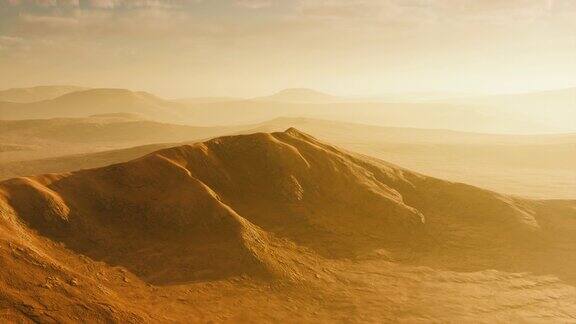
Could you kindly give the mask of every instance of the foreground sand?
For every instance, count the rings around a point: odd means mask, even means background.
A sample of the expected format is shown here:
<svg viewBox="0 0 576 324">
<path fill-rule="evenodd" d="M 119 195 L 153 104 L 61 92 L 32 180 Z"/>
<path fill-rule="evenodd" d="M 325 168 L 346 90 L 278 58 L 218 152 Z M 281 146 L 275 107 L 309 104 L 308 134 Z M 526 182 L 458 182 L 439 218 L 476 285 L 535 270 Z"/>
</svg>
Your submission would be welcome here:
<svg viewBox="0 0 576 324">
<path fill-rule="evenodd" d="M 469 186 L 428 177 L 373 159 L 347 153 L 292 128 L 284 132 L 225 137 L 197 144 L 164 149 L 132 161 L 98 169 L 9 180 L 0 183 L 0 316 L 15 321 L 57 322 L 212 322 L 372 322 L 395 321 L 420 322 L 567 322 L 576 321 L 575 259 L 576 201 L 538 201 L 516 198 Z"/>
</svg>

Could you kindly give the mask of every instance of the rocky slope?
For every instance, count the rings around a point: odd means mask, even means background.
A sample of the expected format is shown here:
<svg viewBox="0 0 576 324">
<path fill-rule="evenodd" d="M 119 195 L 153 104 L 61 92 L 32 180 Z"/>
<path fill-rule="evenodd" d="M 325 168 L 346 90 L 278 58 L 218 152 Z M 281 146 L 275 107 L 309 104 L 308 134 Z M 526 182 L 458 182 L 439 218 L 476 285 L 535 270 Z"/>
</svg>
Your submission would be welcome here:
<svg viewBox="0 0 576 324">
<path fill-rule="evenodd" d="M 151 304 L 158 303 L 164 308 L 187 309 L 181 306 L 151 301 L 159 294 L 178 295 L 174 287 L 194 287 L 204 292 L 205 301 L 184 299 L 208 307 L 215 293 L 204 285 L 208 282 L 218 282 L 239 294 L 246 289 L 260 291 L 269 284 L 296 290 L 303 300 L 317 294 L 308 290 L 317 289 L 335 299 L 334 291 L 349 289 L 355 277 L 354 272 L 369 274 L 383 271 L 367 265 L 376 262 L 385 269 L 396 263 L 404 275 L 423 266 L 434 271 L 434 278 L 449 276 L 444 280 L 470 280 L 483 287 L 492 283 L 453 273 L 480 272 L 494 269 L 500 273 L 528 272 L 538 275 L 554 275 L 570 285 L 575 280 L 574 233 L 576 229 L 576 204 L 572 201 L 536 201 L 514 198 L 466 185 L 430 178 L 378 160 L 345 152 L 292 128 L 284 132 L 223 137 L 201 143 L 164 149 L 131 161 L 97 169 L 8 180 L 0 183 L 0 232 L 1 260 L 0 282 L 3 287 L 0 308 L 6 316 L 42 321 L 72 321 L 76 318 L 98 321 L 172 321 L 168 313 L 150 310 L 129 298 L 136 294 Z M 233 278 L 258 281 L 257 288 L 248 288 Z M 264 294 L 274 300 L 280 290 L 266 288 Z M 335 300 L 327 307 L 342 315 Z M 406 284 L 407 279 L 395 278 L 389 284 Z M 573 290 L 565 290 L 565 299 L 574 298 Z M 527 278 L 527 282 L 540 282 L 544 279 Z M 498 274 L 498 283 L 509 277 Z M 253 292 L 249 300 L 260 300 Z M 309 313 L 307 322 L 315 318 Z"/>
</svg>

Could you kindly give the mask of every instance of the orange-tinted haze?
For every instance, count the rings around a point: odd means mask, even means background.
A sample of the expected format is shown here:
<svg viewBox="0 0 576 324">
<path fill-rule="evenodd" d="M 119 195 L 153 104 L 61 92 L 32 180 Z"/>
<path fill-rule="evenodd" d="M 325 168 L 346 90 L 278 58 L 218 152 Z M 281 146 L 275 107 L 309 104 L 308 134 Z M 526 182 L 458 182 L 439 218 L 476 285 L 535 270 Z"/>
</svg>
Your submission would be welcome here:
<svg viewBox="0 0 576 324">
<path fill-rule="evenodd" d="M 98 0 L 85 1 L 69 0 L 0 0 L 0 88 L 56 83 L 141 89 L 170 97 L 209 96 L 254 96 L 267 94 L 282 88 L 304 86 L 342 95 L 378 95 L 391 92 L 443 91 L 473 93 L 515 92 L 576 86 L 576 3 L 570 0 L 353 0 L 296 0 L 227 0 L 158 0 L 154 1 Z"/>
</svg>

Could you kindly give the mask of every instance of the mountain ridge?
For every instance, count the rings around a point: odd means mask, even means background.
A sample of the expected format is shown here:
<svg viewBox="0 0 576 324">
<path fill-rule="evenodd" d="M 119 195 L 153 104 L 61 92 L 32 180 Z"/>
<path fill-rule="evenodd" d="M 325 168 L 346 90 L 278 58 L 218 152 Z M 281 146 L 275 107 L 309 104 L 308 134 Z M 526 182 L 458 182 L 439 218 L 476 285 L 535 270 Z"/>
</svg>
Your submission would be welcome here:
<svg viewBox="0 0 576 324">
<path fill-rule="evenodd" d="M 267 101 L 294 102 L 295 103 L 325 103 L 341 101 L 345 100 L 345 99 L 329 94 L 315 90 L 307 88 L 288 88 L 279 91 L 269 96 L 255 98 L 257 99 L 254 100 Z"/>
<path fill-rule="evenodd" d="M 0 90 L 0 101 L 6 101 L 16 103 L 28 103 L 45 100 L 53 99 L 65 94 L 77 91 L 81 91 L 89 89 L 85 87 L 65 85 L 51 85 L 49 86 L 39 86 L 23 88 L 15 88 Z"/>
<path fill-rule="evenodd" d="M 153 118 L 162 121 L 178 119 L 180 109 L 184 109 L 182 104 L 161 99 L 149 93 L 124 89 L 110 88 L 97 88 L 67 93 L 55 98 L 34 102 L 0 106 L 0 116 L 4 119 L 32 119 L 58 117 L 86 117 L 97 114 L 124 113 L 138 114 L 148 118 Z"/>
<path fill-rule="evenodd" d="M 343 315 L 342 302 L 351 298 L 381 302 L 383 294 L 397 307 L 411 307 L 434 317 L 425 305 L 443 307 L 443 302 L 418 301 L 416 306 L 394 297 L 419 281 L 436 293 L 438 288 L 456 298 L 454 286 L 477 297 L 478 288 L 502 291 L 507 296 L 493 305 L 506 308 L 512 300 L 524 303 L 536 302 L 539 295 L 516 295 L 519 285 L 544 287 L 549 294 L 570 302 L 576 295 L 561 282 L 574 283 L 576 201 L 539 201 L 516 198 L 467 185 L 428 177 L 379 160 L 340 150 L 292 127 L 282 132 L 227 136 L 199 143 L 162 149 L 132 160 L 99 168 L 11 179 L 0 182 L 0 315 L 17 320 L 27 319 L 69 321 L 74 318 L 119 322 L 167 322 L 202 319 L 223 312 L 214 302 L 229 296 L 242 305 L 264 298 L 269 308 L 272 299 L 297 296 L 297 305 L 290 301 L 274 301 L 274 306 L 293 306 L 284 312 L 309 314 L 319 307 L 315 300 L 325 300 L 332 319 Z M 373 319 L 396 315 L 389 307 L 369 311 Z M 352 283 L 360 282 L 358 290 L 345 299 L 340 293 Z M 153 306 L 176 308 L 178 312 L 160 316 Z M 554 301 L 541 312 L 571 309 Z M 460 311 L 442 308 L 454 316 L 463 316 Z M 201 306 L 191 315 L 190 303 Z M 365 291 L 374 285 L 385 290 Z M 508 317 L 518 310 L 503 310 Z M 369 279 L 358 282 L 360 273 Z"/>
<path fill-rule="evenodd" d="M 240 215 L 246 215 L 241 211 L 246 207 L 242 199 L 264 199 L 272 203 L 301 205 L 308 202 L 307 196 L 316 204 L 324 202 L 326 196 L 344 202 L 350 198 L 349 188 L 357 188 L 354 194 L 364 198 L 356 197 L 353 201 L 363 201 L 372 209 L 363 212 L 397 215 L 387 221 L 399 228 L 406 226 L 409 233 L 412 222 L 425 224 L 430 207 L 421 202 L 433 203 L 422 197 L 431 195 L 426 188 L 423 194 L 420 187 L 441 188 L 445 195 L 457 197 L 463 192 L 471 191 L 477 196 L 508 211 L 500 216 L 508 214 L 509 220 L 515 223 L 517 228 L 523 228 L 530 232 L 539 227 L 537 220 L 521 207 L 514 207 L 518 199 L 461 184 L 454 184 L 420 175 L 386 163 L 367 160 L 341 151 L 293 128 L 289 128 L 284 132 L 267 134 L 261 133 L 220 137 L 206 142 L 163 149 L 135 160 L 98 169 L 86 170 L 65 174 L 63 179 L 79 185 L 93 183 L 92 175 L 104 182 L 114 191 L 114 185 L 124 186 L 127 191 L 132 182 L 150 181 L 160 184 L 163 177 L 173 177 L 180 184 L 180 177 L 198 179 L 201 189 L 205 186 L 219 197 L 228 197 L 229 204 Z M 270 220 L 258 218 L 248 219 L 264 229 L 275 226 Z M 46 178 L 31 177 L 44 186 L 53 184 L 53 179 L 63 176 L 51 175 Z M 250 165 L 260 163 L 259 177 L 250 177 L 255 171 Z M 390 237 L 407 234 L 403 231 L 388 230 Z M 317 183 L 323 183 L 332 178 L 332 186 L 319 188 Z M 251 193 L 247 196 L 237 197 L 237 190 Z M 103 190 L 101 185 L 88 191 L 97 192 Z M 165 170 L 173 175 L 163 174 L 160 170 Z M 322 253 L 332 253 L 321 247 Z M 81 182 L 73 179 L 87 178 Z M 24 187 L 35 187 L 30 183 Z M 24 180 L 12 179 L 17 183 Z M 364 232 L 370 228 L 361 227 Z M 294 235 L 288 231 L 286 235 Z"/>
</svg>

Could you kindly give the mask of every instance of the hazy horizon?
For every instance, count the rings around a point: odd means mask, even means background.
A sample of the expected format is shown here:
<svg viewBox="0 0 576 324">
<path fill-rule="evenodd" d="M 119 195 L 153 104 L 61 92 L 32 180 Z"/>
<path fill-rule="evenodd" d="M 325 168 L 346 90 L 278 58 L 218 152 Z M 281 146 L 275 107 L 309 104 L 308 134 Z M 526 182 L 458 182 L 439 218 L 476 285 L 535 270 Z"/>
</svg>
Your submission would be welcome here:
<svg viewBox="0 0 576 324">
<path fill-rule="evenodd" d="M 396 93 L 444 92 L 482 94 L 523 92 L 576 87 L 576 3 L 568 0 L 460 1 L 436 0 L 385 1 L 249 0 L 224 1 L 180 0 L 131 1 L 115 0 L 0 0 L 0 68 L 3 72 L 0 88 L 23 87 L 52 84 L 71 84 L 90 87 L 111 87 L 137 89 L 172 98 L 204 96 L 228 96 L 249 97 L 266 95 L 285 88 L 306 87 L 342 96 L 378 96 Z"/>
<path fill-rule="evenodd" d="M 299 89 L 315 91 L 327 95 L 331 95 L 345 99 L 360 99 L 384 101 L 390 98 L 404 98 L 406 102 L 415 101 L 441 99 L 451 99 L 495 96 L 504 95 L 516 95 L 568 90 L 576 89 L 576 84 L 570 86 L 555 88 L 547 88 L 528 90 L 505 91 L 483 92 L 478 91 L 476 92 L 469 91 L 465 92 L 441 91 L 394 91 L 378 93 L 336 93 L 326 90 L 300 86 L 272 89 L 271 92 L 265 92 L 234 96 L 226 93 L 212 94 L 180 95 L 174 96 L 164 95 L 152 89 L 146 89 L 117 86 L 111 87 L 104 84 L 93 85 L 89 85 L 78 82 L 68 83 L 48 83 L 28 84 L 10 87 L 0 88 L 0 91 L 28 89 L 40 87 L 79 87 L 89 89 L 110 89 L 127 90 L 135 92 L 146 92 L 164 99 L 175 100 L 191 98 L 224 98 L 246 100 L 268 96 L 280 93 L 287 90 L 292 90 Z"/>
</svg>

